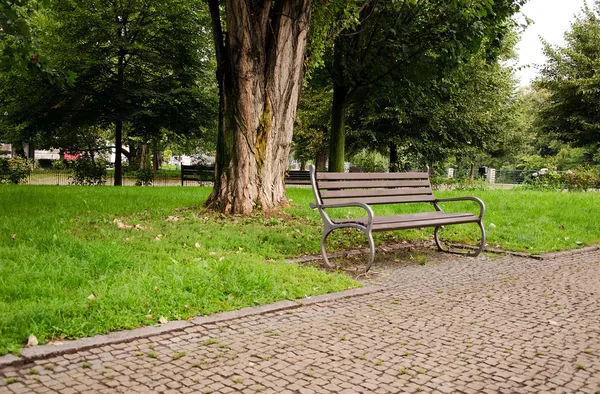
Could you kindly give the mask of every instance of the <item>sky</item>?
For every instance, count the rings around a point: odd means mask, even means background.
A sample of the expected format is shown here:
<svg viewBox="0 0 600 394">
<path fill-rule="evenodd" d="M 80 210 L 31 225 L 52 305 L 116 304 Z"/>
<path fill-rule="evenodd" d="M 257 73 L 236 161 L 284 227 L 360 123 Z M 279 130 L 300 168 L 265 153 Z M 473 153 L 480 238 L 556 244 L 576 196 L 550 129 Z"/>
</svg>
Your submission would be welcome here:
<svg viewBox="0 0 600 394">
<path fill-rule="evenodd" d="M 540 37 L 554 45 L 564 45 L 564 32 L 570 29 L 571 24 L 575 19 L 575 15 L 579 13 L 584 5 L 584 0 L 529 0 L 521 10 L 523 14 L 535 22 L 528 27 L 522 35 L 521 41 L 517 45 L 517 51 L 519 56 L 518 67 L 529 65 L 530 67 L 519 70 L 516 74 L 519 78 L 522 86 L 528 85 L 537 74 L 534 64 L 544 64 L 546 59 L 543 53 Z M 588 0 L 588 5 L 591 6 L 594 0 Z"/>
</svg>

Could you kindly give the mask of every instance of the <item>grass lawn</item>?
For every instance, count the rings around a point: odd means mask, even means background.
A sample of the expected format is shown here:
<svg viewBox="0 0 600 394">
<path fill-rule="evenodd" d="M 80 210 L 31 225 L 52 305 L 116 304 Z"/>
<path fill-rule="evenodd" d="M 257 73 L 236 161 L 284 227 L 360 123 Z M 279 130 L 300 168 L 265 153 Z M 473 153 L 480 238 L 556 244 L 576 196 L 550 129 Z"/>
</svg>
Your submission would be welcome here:
<svg viewBox="0 0 600 394">
<path fill-rule="evenodd" d="M 322 225 L 317 213 L 307 208 L 312 199 L 310 189 L 287 189 L 292 205 L 280 216 L 224 217 L 204 212 L 201 206 L 211 190 L 203 187 L 181 188 L 11 186 L 0 186 L 0 354 L 18 351 L 32 332 L 42 342 L 59 338 L 74 338 L 156 323 L 162 316 L 172 320 L 286 299 L 293 299 L 360 286 L 346 276 L 283 263 L 283 258 L 318 252 Z M 533 253 L 574 248 L 600 242 L 600 194 L 485 190 L 472 192 L 438 192 L 439 197 L 474 194 L 487 203 L 488 245 Z M 355 230 L 334 232 L 328 241 L 328 250 L 365 246 L 365 237 Z M 449 226 L 442 235 L 449 241 L 475 242 L 476 226 Z M 402 239 L 419 240 L 431 238 L 431 230 L 425 229 L 375 235 L 378 243 Z M 376 207 L 377 213 L 388 213 L 417 208 L 409 205 L 398 207 Z M 475 209 L 475 205 L 447 203 L 448 209 Z M 353 214 L 353 210 L 341 210 L 335 213 L 342 216 Z"/>
</svg>

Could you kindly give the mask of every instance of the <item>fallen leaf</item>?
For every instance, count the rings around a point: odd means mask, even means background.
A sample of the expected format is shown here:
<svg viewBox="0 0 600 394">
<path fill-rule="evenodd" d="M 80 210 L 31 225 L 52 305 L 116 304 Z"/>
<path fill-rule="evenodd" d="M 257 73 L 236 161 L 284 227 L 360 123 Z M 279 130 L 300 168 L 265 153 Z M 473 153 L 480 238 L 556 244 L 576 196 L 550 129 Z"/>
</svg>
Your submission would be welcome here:
<svg viewBox="0 0 600 394">
<path fill-rule="evenodd" d="M 148 314 L 144 316 L 148 319 L 152 319 L 153 317 L 153 315 L 152 314 Z"/>
<path fill-rule="evenodd" d="M 223 256 L 219 258 L 219 261 L 223 261 L 224 260 L 224 256 Z"/>
<path fill-rule="evenodd" d="M 156 285 L 154 288 L 155 292 L 158 292 L 159 290 L 159 289 Z"/>
<path fill-rule="evenodd" d="M 181 219 L 177 216 L 168 216 L 166 220 L 167 221 L 172 221 L 174 222 L 179 220 Z"/>
<path fill-rule="evenodd" d="M 184 243 L 182 246 L 182 248 L 187 248 L 187 244 Z"/>
<path fill-rule="evenodd" d="M 164 324 L 168 323 L 168 319 L 166 317 L 162 316 L 159 318 L 159 322 L 160 324 Z"/>
<path fill-rule="evenodd" d="M 26 346 L 28 347 L 37 346 L 38 344 L 39 343 L 37 338 L 32 334 L 30 335 L 29 335 L 27 344 Z"/>
<path fill-rule="evenodd" d="M 15 240 L 17 235 L 16 234 L 12 234 L 11 237 L 14 241 Z"/>
<path fill-rule="evenodd" d="M 90 301 L 95 299 L 95 297 L 93 293 L 91 294 L 87 297 L 88 301 L 89 299 Z"/>
<path fill-rule="evenodd" d="M 196 242 L 195 245 L 196 248 L 201 248 L 201 247 L 200 243 Z"/>
<path fill-rule="evenodd" d="M 216 252 L 211 251 L 209 254 L 212 255 L 216 255 Z"/>
</svg>

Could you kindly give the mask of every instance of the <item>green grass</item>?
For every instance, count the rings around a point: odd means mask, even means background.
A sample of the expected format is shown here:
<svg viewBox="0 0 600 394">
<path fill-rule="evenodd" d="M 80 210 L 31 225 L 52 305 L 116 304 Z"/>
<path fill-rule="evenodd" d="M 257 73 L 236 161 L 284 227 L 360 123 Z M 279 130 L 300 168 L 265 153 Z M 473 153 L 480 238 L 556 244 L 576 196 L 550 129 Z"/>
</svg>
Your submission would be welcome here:
<svg viewBox="0 0 600 394">
<path fill-rule="evenodd" d="M 342 274 L 329 274 L 313 269 L 277 261 L 308 249 L 302 234 L 309 225 L 296 226 L 296 222 L 258 216 L 254 218 L 223 218 L 202 213 L 202 204 L 210 192 L 209 188 L 142 188 L 23 186 L 2 186 L 0 192 L 0 353 L 16 352 L 25 344 L 29 334 L 34 334 L 41 343 L 58 338 L 74 338 L 157 323 L 162 316 L 172 320 L 262 304 L 284 299 L 293 299 L 360 286 Z M 118 228 L 115 218 L 127 225 L 140 225 L 142 230 Z M 169 216 L 178 217 L 177 221 L 168 220 Z"/>
<path fill-rule="evenodd" d="M 488 245 L 508 250 L 532 253 L 540 253 L 573 249 L 588 245 L 600 244 L 600 193 L 575 193 L 540 191 L 515 190 L 505 190 L 440 191 L 435 193 L 438 198 L 472 195 L 481 198 L 486 205 L 486 213 L 484 219 Z M 447 226 L 440 234 L 445 241 L 476 244 L 479 231 L 476 225 Z M 314 200 L 309 189 L 288 189 L 288 195 L 299 208 L 293 208 L 289 211 L 300 217 L 319 218 L 315 212 L 310 213 L 304 207 Z M 432 239 L 433 229 L 417 229 L 392 233 L 375 234 L 376 242 L 395 239 L 426 240 Z M 427 204 L 405 204 L 393 206 L 374 206 L 375 214 L 382 215 L 432 210 Z M 478 206 L 472 202 L 449 202 L 442 205 L 444 210 L 478 213 Z M 338 210 L 332 214 L 337 217 L 345 217 L 355 215 L 364 216 L 364 210 L 352 208 Z M 340 241 L 333 240 L 332 245 Z"/>
<path fill-rule="evenodd" d="M 341 274 L 328 274 L 315 269 L 282 263 L 283 258 L 318 252 L 323 227 L 317 212 L 307 208 L 312 199 L 311 189 L 288 188 L 291 206 L 280 216 L 225 217 L 205 212 L 202 206 L 211 189 L 203 187 L 142 188 L 25 186 L 0 186 L 0 354 L 19 351 L 33 333 L 41 343 L 60 338 L 75 338 L 157 323 L 161 317 L 173 320 L 305 296 L 342 290 L 360 285 Z M 600 194 L 521 191 L 485 190 L 472 192 L 439 192 L 440 197 L 474 194 L 487 203 L 486 223 L 489 246 L 534 253 L 575 248 L 600 242 Z M 365 247 L 365 237 L 358 230 L 335 231 L 328 241 L 328 250 Z M 447 226 L 442 235 L 448 240 L 474 243 L 477 235 L 476 225 Z M 431 239 L 431 229 L 376 234 L 376 242 Z M 385 214 L 430 208 L 422 206 L 375 207 L 376 213 Z M 476 209 L 473 203 L 447 203 L 445 207 L 457 210 Z M 347 216 L 358 211 L 349 209 L 336 212 L 336 216 Z M 119 228 L 118 223 L 138 228 Z"/>
</svg>

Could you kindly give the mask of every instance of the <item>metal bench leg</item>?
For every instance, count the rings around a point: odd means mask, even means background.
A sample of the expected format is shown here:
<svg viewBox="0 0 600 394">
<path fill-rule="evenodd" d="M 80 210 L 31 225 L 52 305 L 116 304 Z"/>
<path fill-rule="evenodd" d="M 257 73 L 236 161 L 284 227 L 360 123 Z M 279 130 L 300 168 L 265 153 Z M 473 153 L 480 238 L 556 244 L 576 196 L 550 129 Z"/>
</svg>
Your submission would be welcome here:
<svg viewBox="0 0 600 394">
<path fill-rule="evenodd" d="M 481 252 L 485 246 L 486 242 L 486 233 L 482 223 L 480 222 L 478 223 L 482 233 L 481 242 L 479 247 L 476 251 L 472 253 L 468 253 L 467 256 L 474 257 L 478 256 Z"/>
<path fill-rule="evenodd" d="M 449 251 L 448 249 L 444 249 L 439 238 L 439 233 L 438 235 L 439 230 L 444 226 L 436 226 L 434 232 L 434 238 L 436 245 L 440 251 L 446 252 L 450 252 Z"/>
<path fill-rule="evenodd" d="M 331 268 L 333 267 L 330 263 L 328 259 L 327 254 L 325 247 L 325 243 L 328 236 L 331 233 L 332 229 L 324 229 L 324 234 L 323 234 L 320 247 L 321 247 L 321 253 L 324 261 L 327 267 Z"/>
<path fill-rule="evenodd" d="M 448 253 L 463 254 L 470 257 L 475 257 L 479 255 L 484 248 L 486 243 L 486 236 L 485 229 L 480 221 L 478 224 L 480 228 L 482 236 L 481 237 L 481 241 L 479 247 L 472 253 L 461 253 L 453 252 L 448 249 L 444 249 L 441 242 L 439 238 L 439 230 L 445 226 L 439 226 L 435 227 L 434 234 L 434 238 L 436 245 L 440 251 L 446 252 Z"/>
<path fill-rule="evenodd" d="M 372 233 L 365 233 L 368 239 L 370 248 L 370 258 L 369 262 L 366 267 L 364 273 L 368 272 L 370 268 L 374 261 L 375 249 L 374 241 L 372 235 Z"/>
</svg>

